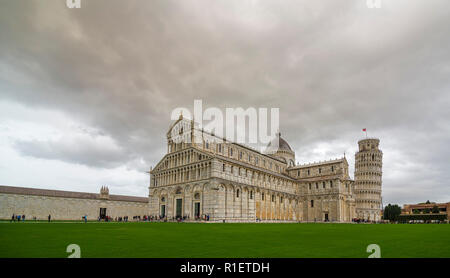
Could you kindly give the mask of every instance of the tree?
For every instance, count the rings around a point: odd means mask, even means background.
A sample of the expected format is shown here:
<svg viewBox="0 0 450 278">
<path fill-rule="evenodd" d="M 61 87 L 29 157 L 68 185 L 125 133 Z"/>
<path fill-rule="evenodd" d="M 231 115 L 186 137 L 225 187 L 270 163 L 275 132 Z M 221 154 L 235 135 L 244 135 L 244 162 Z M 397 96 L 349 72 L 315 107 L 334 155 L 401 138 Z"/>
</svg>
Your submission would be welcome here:
<svg viewBox="0 0 450 278">
<path fill-rule="evenodd" d="M 428 214 L 432 211 L 428 208 L 425 208 L 423 211 L 424 214 Z"/>
<path fill-rule="evenodd" d="M 420 211 L 418 209 L 414 209 L 412 210 L 413 214 L 420 214 Z"/>
<path fill-rule="evenodd" d="M 401 212 L 401 208 L 397 205 L 396 204 L 394 205 L 388 204 L 384 209 L 383 215 L 383 219 L 391 221 L 397 221 Z"/>
<path fill-rule="evenodd" d="M 431 204 L 431 203 L 428 199 L 425 204 Z"/>
<path fill-rule="evenodd" d="M 435 205 L 434 207 L 433 205 L 432 212 L 433 213 L 440 213 L 440 212 L 439 208 Z"/>
</svg>

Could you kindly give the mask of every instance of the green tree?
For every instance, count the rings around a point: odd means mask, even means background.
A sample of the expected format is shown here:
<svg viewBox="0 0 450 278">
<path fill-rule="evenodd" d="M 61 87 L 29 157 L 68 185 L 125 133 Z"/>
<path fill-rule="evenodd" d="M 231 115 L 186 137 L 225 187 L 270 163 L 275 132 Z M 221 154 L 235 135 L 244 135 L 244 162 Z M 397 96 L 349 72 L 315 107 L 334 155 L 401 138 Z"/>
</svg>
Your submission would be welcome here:
<svg viewBox="0 0 450 278">
<path fill-rule="evenodd" d="M 428 199 L 425 204 L 431 204 L 431 203 Z"/>
<path fill-rule="evenodd" d="M 432 212 L 433 213 L 439 213 L 440 212 L 439 208 L 435 205 L 434 207 L 433 205 Z"/>
<path fill-rule="evenodd" d="M 420 211 L 418 209 L 414 209 L 412 210 L 413 214 L 420 214 Z"/>
<path fill-rule="evenodd" d="M 428 208 L 425 208 L 423 211 L 424 214 L 428 214 L 432 211 Z"/>
<path fill-rule="evenodd" d="M 397 204 L 393 205 L 389 204 L 384 208 L 383 217 L 383 219 L 391 221 L 397 221 L 401 213 L 401 209 Z"/>
</svg>

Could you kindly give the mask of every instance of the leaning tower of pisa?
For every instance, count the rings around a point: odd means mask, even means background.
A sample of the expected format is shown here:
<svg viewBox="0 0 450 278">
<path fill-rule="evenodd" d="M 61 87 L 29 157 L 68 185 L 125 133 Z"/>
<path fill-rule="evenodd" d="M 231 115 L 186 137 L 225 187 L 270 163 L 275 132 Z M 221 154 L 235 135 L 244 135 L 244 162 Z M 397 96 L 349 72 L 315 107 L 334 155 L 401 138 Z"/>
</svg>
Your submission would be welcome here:
<svg viewBox="0 0 450 278">
<path fill-rule="evenodd" d="M 371 138 L 358 141 L 359 150 L 355 155 L 355 187 L 354 191 L 356 196 L 356 216 L 359 218 L 373 221 L 377 221 L 381 219 L 381 213 L 382 205 L 381 201 L 382 183 L 382 152 L 379 148 L 379 139 L 374 139 Z"/>
</svg>

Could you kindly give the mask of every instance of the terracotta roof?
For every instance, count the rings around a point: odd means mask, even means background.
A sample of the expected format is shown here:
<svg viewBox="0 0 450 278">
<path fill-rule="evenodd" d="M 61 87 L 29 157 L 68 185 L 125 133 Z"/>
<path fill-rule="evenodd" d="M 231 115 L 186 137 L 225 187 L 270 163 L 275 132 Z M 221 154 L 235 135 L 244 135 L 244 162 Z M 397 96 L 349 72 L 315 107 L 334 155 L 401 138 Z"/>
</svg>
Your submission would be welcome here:
<svg viewBox="0 0 450 278">
<path fill-rule="evenodd" d="M 433 208 L 434 206 L 441 207 L 449 206 L 450 204 L 450 202 L 446 202 L 448 203 L 432 203 L 428 204 L 424 203 L 418 204 L 404 204 L 404 208 L 413 208 L 411 209 L 418 208 Z"/>
<path fill-rule="evenodd" d="M 31 195 L 37 196 L 56 197 L 68 198 L 89 199 L 100 199 L 99 194 L 93 193 L 79 192 L 67 191 L 55 190 L 32 188 L 20 187 L 6 186 L 0 185 L 0 193 L 10 194 Z M 109 195 L 109 200 L 116 201 L 139 202 L 148 203 L 148 198 L 144 197 L 140 197 L 120 195 Z"/>
</svg>

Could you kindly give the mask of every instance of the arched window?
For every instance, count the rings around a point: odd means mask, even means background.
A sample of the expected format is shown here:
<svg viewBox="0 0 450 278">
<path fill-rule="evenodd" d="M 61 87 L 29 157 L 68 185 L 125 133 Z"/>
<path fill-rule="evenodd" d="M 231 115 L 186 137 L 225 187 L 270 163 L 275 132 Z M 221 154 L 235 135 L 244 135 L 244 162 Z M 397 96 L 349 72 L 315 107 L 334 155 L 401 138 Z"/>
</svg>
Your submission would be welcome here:
<svg viewBox="0 0 450 278">
<path fill-rule="evenodd" d="M 225 164 L 223 164 L 223 173 L 225 170 Z"/>
<path fill-rule="evenodd" d="M 250 191 L 250 199 L 253 199 L 253 191 Z"/>
<path fill-rule="evenodd" d="M 275 200 L 275 196 L 274 195 L 270 196 L 272 197 L 272 202 L 276 201 Z"/>
<path fill-rule="evenodd" d="M 310 204 L 311 202 L 311 207 L 314 207 L 314 200 L 311 200 Z"/>
<path fill-rule="evenodd" d="M 261 194 L 261 198 L 264 202 L 265 197 L 264 193 Z"/>
<path fill-rule="evenodd" d="M 239 198 L 239 192 L 240 192 L 238 188 L 236 192 L 236 197 Z"/>
<path fill-rule="evenodd" d="M 323 188 L 326 188 L 326 184 L 327 183 L 323 182 Z"/>
</svg>

